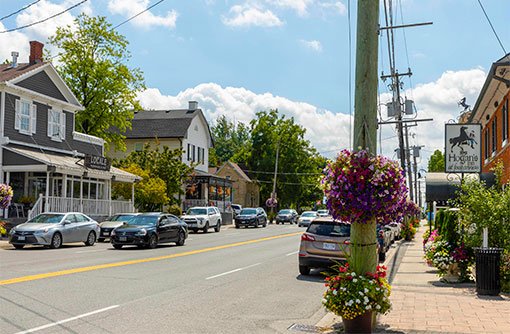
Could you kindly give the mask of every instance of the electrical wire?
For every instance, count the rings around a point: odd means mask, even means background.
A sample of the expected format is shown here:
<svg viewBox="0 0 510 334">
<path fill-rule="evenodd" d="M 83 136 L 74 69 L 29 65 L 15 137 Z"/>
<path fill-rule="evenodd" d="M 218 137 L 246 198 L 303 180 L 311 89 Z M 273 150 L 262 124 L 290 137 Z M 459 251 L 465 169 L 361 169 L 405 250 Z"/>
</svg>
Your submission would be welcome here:
<svg viewBox="0 0 510 334">
<path fill-rule="evenodd" d="M 501 47 L 504 52 L 505 56 L 507 54 L 506 50 L 503 45 L 492 23 L 481 2 L 481 0 L 478 0 L 478 2 L 491 28 Z"/>
<path fill-rule="evenodd" d="M 22 26 L 2 31 L 0 31 L 0 33 L 6 33 L 16 31 L 33 26 L 47 21 L 51 19 L 61 15 L 71 10 L 88 1 L 89 0 L 82 0 L 82 1 L 62 11 L 44 19 Z"/>
<path fill-rule="evenodd" d="M 37 0 L 33 2 L 12 13 L 7 15 L 0 18 L 0 22 L 1 21 L 12 16 L 21 12 L 22 11 L 27 9 L 33 5 L 36 4 L 42 0 Z"/>
<path fill-rule="evenodd" d="M 165 1 L 166 0 L 161 0 L 148 7 L 144 10 L 136 14 L 122 22 L 112 28 L 111 30 L 114 30 L 119 27 L 135 18 L 149 10 L 156 6 Z"/>
</svg>

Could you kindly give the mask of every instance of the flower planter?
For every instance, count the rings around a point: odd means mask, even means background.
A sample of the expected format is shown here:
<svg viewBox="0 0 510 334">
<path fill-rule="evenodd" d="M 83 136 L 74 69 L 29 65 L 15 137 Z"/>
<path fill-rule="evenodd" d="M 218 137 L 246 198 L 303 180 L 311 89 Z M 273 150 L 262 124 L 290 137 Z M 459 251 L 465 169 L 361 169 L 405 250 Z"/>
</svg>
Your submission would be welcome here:
<svg viewBox="0 0 510 334">
<path fill-rule="evenodd" d="M 367 312 L 353 319 L 348 319 L 342 318 L 345 333 L 372 333 L 373 324 L 372 313 L 371 311 L 367 311 Z"/>
<path fill-rule="evenodd" d="M 447 270 L 445 275 L 442 277 L 444 281 L 448 282 L 449 283 L 455 283 L 459 282 L 460 277 L 459 272 L 459 268 L 458 263 L 454 263 L 450 264 Z"/>
</svg>

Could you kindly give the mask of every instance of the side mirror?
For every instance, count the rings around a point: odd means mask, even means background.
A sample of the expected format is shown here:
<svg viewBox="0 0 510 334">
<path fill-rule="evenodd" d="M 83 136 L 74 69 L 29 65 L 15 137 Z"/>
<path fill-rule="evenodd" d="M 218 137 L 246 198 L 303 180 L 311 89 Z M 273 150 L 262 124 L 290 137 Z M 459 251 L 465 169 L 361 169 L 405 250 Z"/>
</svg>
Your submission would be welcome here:
<svg viewBox="0 0 510 334">
<path fill-rule="evenodd" d="M 63 225 L 71 224 L 72 222 L 69 220 L 64 220 Z"/>
</svg>

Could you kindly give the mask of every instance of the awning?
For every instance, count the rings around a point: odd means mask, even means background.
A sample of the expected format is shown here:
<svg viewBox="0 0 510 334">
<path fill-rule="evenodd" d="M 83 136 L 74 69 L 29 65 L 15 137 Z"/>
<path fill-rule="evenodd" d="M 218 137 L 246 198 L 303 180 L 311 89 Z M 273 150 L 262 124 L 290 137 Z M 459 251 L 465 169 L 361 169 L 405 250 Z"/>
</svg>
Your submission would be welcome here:
<svg viewBox="0 0 510 334">
<path fill-rule="evenodd" d="M 31 160 L 35 163 L 43 164 L 49 167 L 54 172 L 70 175 L 101 179 L 132 183 L 140 179 L 140 177 L 117 168 L 111 166 L 110 171 L 106 171 L 88 168 L 83 165 L 83 159 L 79 157 L 75 157 L 66 155 L 59 155 L 42 150 L 36 151 L 15 147 L 3 146 L 3 148 L 20 156 L 25 158 L 20 160 L 28 161 L 25 159 L 27 158 Z M 5 160 L 3 168 L 5 171 L 9 171 L 17 166 L 16 171 L 25 164 L 16 164 L 16 161 L 9 161 L 8 164 Z"/>
</svg>

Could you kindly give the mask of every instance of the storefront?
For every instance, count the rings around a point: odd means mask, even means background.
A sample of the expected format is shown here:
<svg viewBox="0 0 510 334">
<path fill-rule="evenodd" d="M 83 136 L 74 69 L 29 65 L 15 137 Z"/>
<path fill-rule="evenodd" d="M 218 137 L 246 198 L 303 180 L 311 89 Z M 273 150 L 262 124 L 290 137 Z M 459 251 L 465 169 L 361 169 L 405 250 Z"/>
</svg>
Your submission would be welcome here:
<svg viewBox="0 0 510 334">
<path fill-rule="evenodd" d="M 191 207 L 196 206 L 216 206 L 222 212 L 231 212 L 232 196 L 232 181 L 226 178 L 222 178 L 218 176 L 198 171 L 195 171 L 195 173 L 186 184 L 186 197 L 184 201 L 183 209 L 186 210 Z"/>
</svg>

